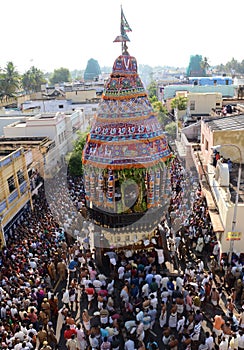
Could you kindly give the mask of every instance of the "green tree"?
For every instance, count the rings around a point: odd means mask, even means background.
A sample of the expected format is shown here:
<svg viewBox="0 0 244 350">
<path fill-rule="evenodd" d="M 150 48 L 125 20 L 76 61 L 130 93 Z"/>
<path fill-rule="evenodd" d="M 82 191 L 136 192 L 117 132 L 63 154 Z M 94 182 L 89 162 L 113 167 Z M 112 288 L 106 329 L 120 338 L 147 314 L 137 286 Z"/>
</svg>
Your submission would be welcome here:
<svg viewBox="0 0 244 350">
<path fill-rule="evenodd" d="M 46 79 L 44 77 L 44 73 L 40 70 L 33 66 L 31 68 L 22 75 L 22 85 L 25 91 L 28 92 L 36 92 L 41 90 L 41 85 L 46 83 Z"/>
<path fill-rule="evenodd" d="M 157 96 L 153 96 L 150 100 L 151 103 L 154 110 L 157 114 L 157 117 L 159 121 L 162 125 L 164 125 L 171 120 L 169 116 L 168 117 L 168 112 L 166 107 L 160 101 L 156 99 L 156 102 L 153 98 Z M 152 103 L 151 100 L 154 100 Z"/>
<path fill-rule="evenodd" d="M 150 98 L 154 97 L 152 96 L 157 96 L 157 85 L 156 81 L 152 80 L 148 86 L 147 88 L 149 97 Z"/>
<path fill-rule="evenodd" d="M 71 153 L 68 163 L 68 166 L 69 174 L 75 176 L 81 176 L 83 171 L 82 166 L 82 152 L 79 152 L 75 151 Z"/>
<path fill-rule="evenodd" d="M 7 97 L 5 98 L 15 97 L 16 93 L 19 88 L 20 84 L 20 76 L 13 63 L 12 61 L 8 62 L 5 68 L 1 71 L 0 76 L 0 98 Z"/>
<path fill-rule="evenodd" d="M 188 98 L 183 96 L 180 96 L 173 98 L 171 102 L 171 108 L 174 109 L 178 109 L 179 111 L 181 110 L 185 110 L 187 107 Z"/>
<path fill-rule="evenodd" d="M 75 141 L 73 151 L 78 152 L 82 152 L 86 142 L 88 134 L 89 134 L 89 127 L 87 130 L 83 132 L 79 131 L 77 132 L 78 136 L 78 137 Z"/>
<path fill-rule="evenodd" d="M 56 84 L 60 83 L 67 82 L 71 81 L 71 77 L 70 72 L 67 68 L 60 67 L 62 68 L 57 69 L 56 68 L 50 78 L 51 85 L 52 84 Z"/>
<path fill-rule="evenodd" d="M 240 64 L 236 59 L 232 58 L 233 59 L 229 62 L 227 62 L 226 67 L 226 71 L 230 73 L 232 75 L 236 73 L 239 73 L 241 69 Z"/>
<path fill-rule="evenodd" d="M 203 76 L 207 76 L 207 70 L 209 69 L 210 65 L 208 61 L 208 58 L 206 57 L 204 57 L 200 63 L 200 67 L 202 68 L 203 72 Z"/>
<path fill-rule="evenodd" d="M 89 58 L 84 74 L 84 80 L 89 81 L 93 80 L 99 76 L 101 74 L 101 70 L 97 60 L 96 60 L 92 58 L 90 60 Z"/>
<path fill-rule="evenodd" d="M 165 126 L 165 130 L 169 135 L 171 137 L 174 139 L 175 139 L 176 133 L 176 124 L 175 122 L 171 122 Z"/>
<path fill-rule="evenodd" d="M 74 176 L 78 176 L 82 175 L 83 170 L 82 163 L 82 152 L 86 143 L 87 137 L 89 133 L 89 130 L 84 131 L 86 132 L 83 132 L 77 131 L 78 137 L 74 143 L 74 147 L 72 153 L 69 155 L 68 164 L 69 173 Z"/>
</svg>

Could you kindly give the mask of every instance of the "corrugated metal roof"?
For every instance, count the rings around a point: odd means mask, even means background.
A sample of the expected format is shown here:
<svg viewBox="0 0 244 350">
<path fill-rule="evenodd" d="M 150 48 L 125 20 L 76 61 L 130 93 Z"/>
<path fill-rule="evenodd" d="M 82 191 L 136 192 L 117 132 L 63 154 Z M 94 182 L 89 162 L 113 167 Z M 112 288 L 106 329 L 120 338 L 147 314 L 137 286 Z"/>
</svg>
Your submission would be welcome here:
<svg viewBox="0 0 244 350">
<path fill-rule="evenodd" d="M 219 130 L 217 131 L 224 130 L 244 130 L 244 115 L 236 115 L 238 116 L 223 117 L 210 120 L 205 120 L 205 122 L 212 131 Z"/>
</svg>

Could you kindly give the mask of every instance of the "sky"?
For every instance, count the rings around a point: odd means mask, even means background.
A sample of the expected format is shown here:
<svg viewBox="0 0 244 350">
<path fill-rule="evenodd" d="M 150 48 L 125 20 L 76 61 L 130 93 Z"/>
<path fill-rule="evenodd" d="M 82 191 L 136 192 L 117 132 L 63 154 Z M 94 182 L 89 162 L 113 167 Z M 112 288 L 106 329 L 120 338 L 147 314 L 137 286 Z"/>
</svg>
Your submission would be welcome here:
<svg viewBox="0 0 244 350">
<path fill-rule="evenodd" d="M 122 5 L 125 16 L 132 30 L 128 35 L 130 39 L 128 46 L 130 54 L 136 58 L 138 64 L 146 64 L 154 67 L 159 66 L 188 67 L 190 56 L 198 54 L 207 57 L 211 66 L 230 61 L 233 57 L 239 61 L 244 59 L 241 37 L 243 30 L 243 20 L 244 0 L 233 0 L 227 4 L 222 0 L 206 0 L 202 1 L 190 0 L 73 0 L 66 1 L 58 0 L 1 0 L 0 7 L 1 14 L 0 27 L 1 36 L 0 45 L 0 68 L 4 67 L 8 61 L 12 61 L 20 73 L 24 73 L 33 65 L 45 72 L 50 72 L 61 67 L 80 70 L 86 68 L 87 61 L 91 58 L 96 59 L 101 67 L 106 66 L 112 66 L 115 59 L 121 52 L 121 43 L 112 43 L 116 36 L 120 34 L 120 6 Z"/>
</svg>

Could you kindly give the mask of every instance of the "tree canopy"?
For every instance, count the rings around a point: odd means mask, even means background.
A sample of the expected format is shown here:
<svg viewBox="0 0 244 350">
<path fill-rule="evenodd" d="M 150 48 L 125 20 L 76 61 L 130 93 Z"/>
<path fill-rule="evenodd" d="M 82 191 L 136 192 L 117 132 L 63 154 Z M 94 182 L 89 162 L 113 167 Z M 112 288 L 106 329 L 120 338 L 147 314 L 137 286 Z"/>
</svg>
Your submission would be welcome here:
<svg viewBox="0 0 244 350">
<path fill-rule="evenodd" d="M 71 77 L 69 69 L 61 67 L 62 68 L 57 69 L 56 68 L 50 78 L 50 82 L 53 84 L 64 83 L 62 82 L 67 82 L 71 81 Z"/>
<path fill-rule="evenodd" d="M 148 86 L 147 88 L 148 92 L 149 98 L 152 98 L 154 95 L 157 99 L 156 95 L 157 97 L 157 85 L 156 81 L 152 80 Z"/>
<path fill-rule="evenodd" d="M 175 139 L 176 135 L 176 122 L 172 122 L 174 121 L 171 122 L 165 126 L 165 130 L 170 137 L 170 138 Z"/>
<path fill-rule="evenodd" d="M 170 116 L 169 118 L 167 109 L 159 100 L 153 101 L 154 99 L 153 97 L 150 101 L 154 110 L 157 114 L 157 117 L 161 125 L 162 124 L 164 127 L 170 120 L 171 122 Z"/>
<path fill-rule="evenodd" d="M 74 145 L 73 151 L 70 156 L 68 165 L 69 173 L 74 176 L 78 176 L 82 175 L 83 170 L 82 163 L 82 152 L 86 142 L 87 136 L 89 133 L 88 129 L 87 131 L 83 132 L 77 131 L 78 137 L 75 142 Z"/>
<path fill-rule="evenodd" d="M 178 96 L 174 98 L 171 101 L 171 107 L 172 109 L 185 110 L 187 107 L 188 98 L 183 96 Z"/>
<path fill-rule="evenodd" d="M 224 64 L 217 65 L 216 68 L 218 72 L 234 75 L 239 73 L 240 74 L 244 74 L 244 59 L 240 62 L 239 63 L 236 59 L 232 58 L 231 61 L 227 62 L 224 66 Z"/>
<path fill-rule="evenodd" d="M 98 77 L 101 73 L 101 70 L 97 60 L 96 60 L 92 58 L 90 60 L 89 58 L 84 74 L 84 80 L 88 81 L 93 80 Z"/>
<path fill-rule="evenodd" d="M 41 85 L 46 83 L 47 82 L 42 71 L 33 66 L 30 69 L 22 75 L 22 85 L 25 91 L 28 92 L 36 92 L 41 90 Z"/>
<path fill-rule="evenodd" d="M 16 92 L 19 88 L 20 84 L 20 76 L 13 63 L 11 61 L 7 63 L 5 68 L 0 71 L 0 97 L 1 99 L 5 97 L 8 98 L 16 96 Z"/>
</svg>

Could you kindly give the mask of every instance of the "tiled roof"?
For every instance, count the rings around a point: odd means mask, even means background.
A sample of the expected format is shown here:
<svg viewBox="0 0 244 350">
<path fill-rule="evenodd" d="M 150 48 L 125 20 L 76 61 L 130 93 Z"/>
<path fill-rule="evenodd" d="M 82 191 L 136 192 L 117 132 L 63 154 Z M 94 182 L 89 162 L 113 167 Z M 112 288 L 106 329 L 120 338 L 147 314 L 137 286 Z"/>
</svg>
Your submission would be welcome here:
<svg viewBox="0 0 244 350">
<path fill-rule="evenodd" d="M 212 131 L 231 130 L 244 130 L 244 115 L 235 115 L 237 116 L 223 117 L 209 120 L 205 120 L 205 122 Z"/>
</svg>

